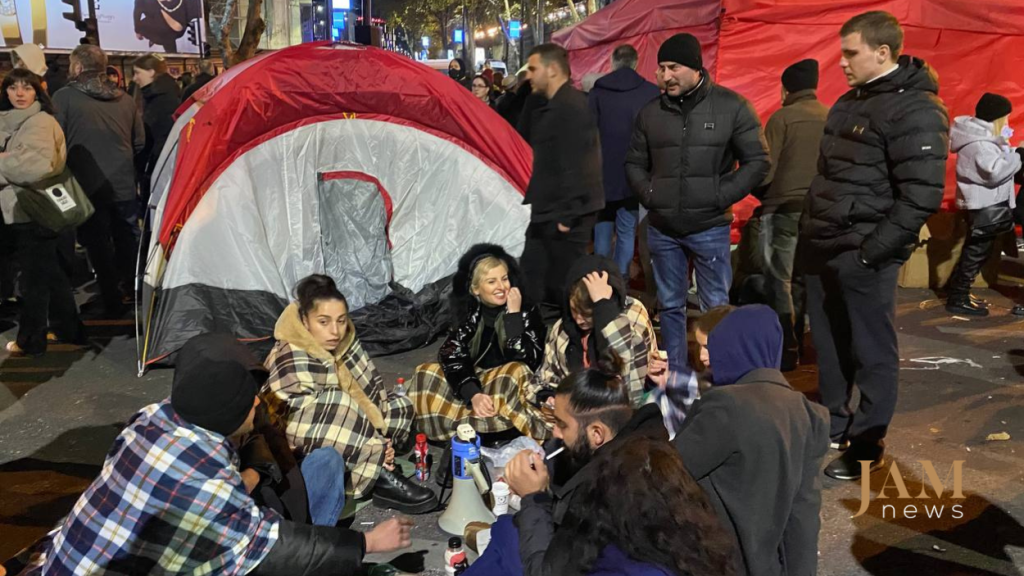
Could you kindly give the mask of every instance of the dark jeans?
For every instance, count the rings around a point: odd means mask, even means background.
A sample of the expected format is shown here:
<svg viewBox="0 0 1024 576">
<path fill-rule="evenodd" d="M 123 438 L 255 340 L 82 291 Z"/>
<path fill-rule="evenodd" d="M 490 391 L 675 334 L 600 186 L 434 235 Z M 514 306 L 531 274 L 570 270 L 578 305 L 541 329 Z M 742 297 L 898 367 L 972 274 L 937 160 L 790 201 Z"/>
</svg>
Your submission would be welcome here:
<svg viewBox="0 0 1024 576">
<path fill-rule="evenodd" d="M 889 263 L 876 270 L 865 267 L 858 261 L 856 252 L 846 252 L 809 271 L 806 277 L 808 312 L 819 364 L 819 387 L 823 403 L 831 413 L 831 435 L 833 439 L 849 438 L 851 442 L 869 450 L 880 446 L 894 413 L 898 395 L 899 359 L 897 336 L 894 325 L 897 276 L 901 264 Z M 860 392 L 860 402 L 855 412 L 850 409 L 850 402 L 854 385 Z"/>
<path fill-rule="evenodd" d="M 80 320 L 70 280 L 71 261 L 66 258 L 68 243 L 73 246 L 74 238 L 72 231 L 59 235 L 36 224 L 22 224 L 15 226 L 18 234 L 18 251 L 23 295 L 17 339 L 18 346 L 28 354 L 42 354 L 47 350 L 47 328 L 51 326 L 59 339 L 68 342 L 80 342 L 85 334 Z"/>
<path fill-rule="evenodd" d="M 972 237 L 972 210 L 965 215 L 968 225 L 967 236 L 963 245 L 960 256 L 947 284 L 947 296 L 949 301 L 965 300 L 969 298 L 970 290 L 977 275 L 988 259 L 997 236 L 989 235 L 978 237 Z"/>
<path fill-rule="evenodd" d="M 581 257 L 586 254 L 596 220 L 596 215 L 589 215 L 580 219 L 570 231 L 565 233 L 558 231 L 557 222 L 545 222 L 531 223 L 527 229 L 524 250 L 521 259 L 521 266 L 526 285 L 526 297 L 530 302 L 542 304 L 542 313 L 546 321 L 552 322 L 561 316 L 561 311 L 566 292 L 566 278 L 569 268 Z"/>
<path fill-rule="evenodd" d="M 95 214 L 78 229 L 78 241 L 86 248 L 90 262 L 96 274 L 104 307 L 109 311 L 119 309 L 122 305 L 122 297 L 131 290 L 134 284 L 139 242 L 141 232 L 138 223 L 138 204 L 135 200 L 126 202 L 94 203 Z"/>
<path fill-rule="evenodd" d="M 758 244 L 764 271 L 767 302 L 779 316 L 784 338 L 783 357 L 783 365 L 795 363 L 799 357 L 800 345 L 802 341 L 806 308 L 806 296 L 803 275 L 795 267 L 800 215 L 799 213 L 779 213 L 760 215 L 759 240 Z"/>
<path fill-rule="evenodd" d="M 17 233 L 13 226 L 5 223 L 0 218 L 0 301 L 5 301 L 15 296 L 16 264 Z"/>
<path fill-rule="evenodd" d="M 661 308 L 660 314 L 663 345 L 669 356 L 670 366 L 688 367 L 688 353 L 686 319 L 686 311 L 689 286 L 689 259 L 693 259 L 701 311 L 729 303 L 728 291 L 732 281 L 732 271 L 730 255 L 730 226 L 721 226 L 700 232 L 679 237 L 664 234 L 652 226 L 648 231 L 648 245 L 650 250 Z"/>
</svg>

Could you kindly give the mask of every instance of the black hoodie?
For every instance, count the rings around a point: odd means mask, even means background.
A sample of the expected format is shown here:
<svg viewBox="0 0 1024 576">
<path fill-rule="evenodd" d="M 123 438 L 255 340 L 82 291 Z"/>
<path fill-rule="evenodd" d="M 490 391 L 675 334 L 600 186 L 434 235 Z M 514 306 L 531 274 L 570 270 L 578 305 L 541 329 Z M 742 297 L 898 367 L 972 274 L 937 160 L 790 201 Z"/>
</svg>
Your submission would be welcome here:
<svg viewBox="0 0 1024 576">
<path fill-rule="evenodd" d="M 53 99 L 57 119 L 64 132 L 67 146 L 67 164 L 87 195 L 93 203 L 132 201 L 136 198 L 136 180 L 133 157 L 142 151 L 145 143 L 144 124 L 133 99 L 108 79 L 105 71 L 82 72 L 66 86 L 55 93 Z"/>
<path fill-rule="evenodd" d="M 928 216 L 937 211 L 943 198 L 949 142 L 949 124 L 947 110 L 938 96 L 937 75 L 923 60 L 901 55 L 896 72 L 849 91 L 838 100 L 829 112 L 821 145 L 817 176 L 813 180 L 805 201 L 800 240 L 806 245 L 808 262 L 822 262 L 840 253 L 856 250 L 863 261 L 874 267 L 906 261 Z"/>
<path fill-rule="evenodd" d="M 587 335 L 589 364 L 596 365 L 601 352 L 608 348 L 608 344 L 601 332 L 603 328 L 616 319 L 625 308 L 628 293 L 626 283 L 614 262 L 606 257 L 595 255 L 586 255 L 578 260 L 570 269 L 566 279 L 562 315 L 562 329 L 567 333 L 570 341 L 566 353 L 570 371 L 575 371 L 583 368 L 582 340 L 583 334 L 573 318 L 570 303 L 572 289 L 576 282 L 593 272 L 607 272 L 609 284 L 613 291 L 613 297 L 594 304 L 592 328 Z"/>
<path fill-rule="evenodd" d="M 173 77 L 167 74 L 161 74 L 156 77 L 152 83 L 142 88 L 142 93 L 144 100 L 143 116 L 146 130 L 146 167 L 144 173 L 147 179 L 152 175 L 161 152 L 174 124 L 174 114 L 181 102 L 178 84 Z"/>
</svg>

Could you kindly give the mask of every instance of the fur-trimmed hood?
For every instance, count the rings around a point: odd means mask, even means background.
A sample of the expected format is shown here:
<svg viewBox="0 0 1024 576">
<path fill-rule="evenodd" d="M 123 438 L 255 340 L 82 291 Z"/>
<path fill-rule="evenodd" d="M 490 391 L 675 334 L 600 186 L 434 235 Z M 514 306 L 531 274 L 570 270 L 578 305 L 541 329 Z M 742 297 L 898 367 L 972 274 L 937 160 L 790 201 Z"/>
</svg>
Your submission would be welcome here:
<svg viewBox="0 0 1024 576">
<path fill-rule="evenodd" d="M 460 259 L 457 268 L 452 280 L 452 289 L 449 302 L 454 326 L 460 326 L 480 305 L 478 301 L 470 292 L 470 287 L 474 266 L 479 260 L 487 256 L 493 256 L 503 261 L 508 269 L 509 280 L 512 287 L 518 287 L 522 290 L 522 281 L 520 269 L 516 260 L 499 245 L 484 243 L 473 245 Z M 523 310 L 529 309 L 529 303 L 524 301 Z"/>
</svg>

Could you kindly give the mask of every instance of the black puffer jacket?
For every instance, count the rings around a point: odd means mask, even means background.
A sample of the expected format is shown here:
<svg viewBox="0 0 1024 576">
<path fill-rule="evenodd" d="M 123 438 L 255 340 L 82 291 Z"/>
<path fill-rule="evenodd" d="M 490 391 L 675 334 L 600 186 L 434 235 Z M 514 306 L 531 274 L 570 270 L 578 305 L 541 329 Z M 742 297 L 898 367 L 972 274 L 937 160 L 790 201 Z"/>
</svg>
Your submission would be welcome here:
<svg viewBox="0 0 1024 576">
<path fill-rule="evenodd" d="M 703 70 L 702 84 L 691 94 L 678 100 L 664 95 L 648 104 L 639 112 L 626 161 L 626 174 L 632 191 L 651 212 L 650 223 L 665 235 L 681 236 L 732 223 L 731 207 L 760 185 L 770 169 L 769 157 L 758 116 L 747 100 L 731 90 L 714 84 Z"/>
<path fill-rule="evenodd" d="M 469 403 L 474 395 L 482 392 L 481 382 L 476 374 L 476 368 L 487 369 L 498 367 L 480 364 L 486 354 L 490 359 L 496 356 L 487 354 L 487 348 L 492 342 L 481 342 L 481 336 L 484 331 L 482 304 L 470 293 L 473 269 L 479 260 L 489 255 L 501 259 L 506 264 L 511 287 L 523 286 L 519 268 L 515 261 L 502 247 L 491 244 L 478 244 L 469 249 L 460 259 L 457 271 L 453 278 L 451 305 L 454 320 L 452 329 L 439 351 L 438 358 L 446 379 L 457 397 Z M 500 357 L 505 362 L 522 362 L 535 371 L 542 362 L 545 333 L 545 327 L 537 309 L 524 300 L 521 313 L 500 312 L 495 322 Z"/>
<path fill-rule="evenodd" d="M 897 71 L 870 84 L 853 89 L 839 99 L 829 112 L 818 163 L 818 172 L 807 195 L 801 226 L 802 239 L 810 259 L 819 262 L 839 253 L 858 249 L 862 260 L 872 266 L 906 261 L 927 218 L 940 208 L 944 190 L 949 128 L 947 110 L 938 96 L 938 81 L 934 71 L 920 59 L 901 55 Z"/>
</svg>

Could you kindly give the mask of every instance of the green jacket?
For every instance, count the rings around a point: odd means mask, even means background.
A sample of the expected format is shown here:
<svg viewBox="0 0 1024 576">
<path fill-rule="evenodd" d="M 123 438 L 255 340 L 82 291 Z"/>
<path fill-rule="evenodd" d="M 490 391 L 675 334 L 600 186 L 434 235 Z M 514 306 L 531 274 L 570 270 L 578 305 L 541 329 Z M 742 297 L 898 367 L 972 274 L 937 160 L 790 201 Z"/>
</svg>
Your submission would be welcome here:
<svg viewBox="0 0 1024 576">
<path fill-rule="evenodd" d="M 768 187 L 762 201 L 763 213 L 783 212 L 798 213 L 802 211 L 805 196 L 817 171 L 817 163 L 820 146 L 829 109 L 819 101 L 814 90 L 804 90 L 788 94 L 782 108 L 771 116 L 766 126 L 765 135 L 770 153 L 771 167 L 763 185 Z"/>
</svg>

